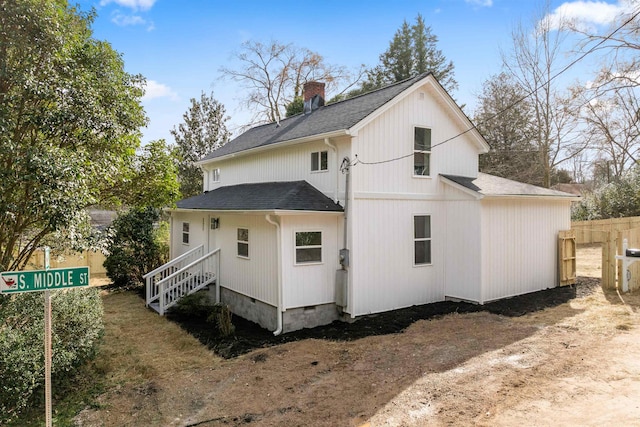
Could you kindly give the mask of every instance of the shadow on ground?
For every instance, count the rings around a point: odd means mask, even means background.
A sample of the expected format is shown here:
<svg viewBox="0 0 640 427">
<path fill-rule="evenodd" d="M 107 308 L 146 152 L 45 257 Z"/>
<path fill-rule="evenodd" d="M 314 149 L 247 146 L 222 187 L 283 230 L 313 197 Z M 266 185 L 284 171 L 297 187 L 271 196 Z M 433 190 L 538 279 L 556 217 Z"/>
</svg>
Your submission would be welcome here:
<svg viewBox="0 0 640 427">
<path fill-rule="evenodd" d="M 438 318 L 451 313 L 467 313 L 484 311 L 503 316 L 516 317 L 565 303 L 576 297 L 576 289 L 580 287 L 586 288 L 593 287 L 593 281 L 599 280 L 580 276 L 575 286 L 558 287 L 501 300 L 482 305 L 448 301 L 415 306 L 388 312 L 363 316 L 352 323 L 348 323 L 337 321 L 325 326 L 301 330 L 276 336 L 254 323 L 234 315 L 235 334 L 228 337 L 221 337 L 214 326 L 203 318 L 189 317 L 181 317 L 169 314 L 167 317 L 178 324 L 217 354 L 225 358 L 233 358 L 257 349 L 311 338 L 338 341 L 350 341 L 370 336 L 399 333 L 418 320 Z"/>
</svg>

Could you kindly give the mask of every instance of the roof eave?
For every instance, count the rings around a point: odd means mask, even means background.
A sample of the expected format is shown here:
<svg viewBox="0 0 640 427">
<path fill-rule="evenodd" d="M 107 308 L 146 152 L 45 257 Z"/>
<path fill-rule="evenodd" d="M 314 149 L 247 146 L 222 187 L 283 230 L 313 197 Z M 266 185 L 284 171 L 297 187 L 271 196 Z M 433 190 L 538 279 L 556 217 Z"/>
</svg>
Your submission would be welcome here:
<svg viewBox="0 0 640 427">
<path fill-rule="evenodd" d="M 195 208 L 173 208 L 169 209 L 165 209 L 165 212 L 181 212 L 192 213 L 213 212 L 221 214 L 231 214 L 254 215 L 263 215 L 267 214 L 283 216 L 302 215 L 314 215 L 323 214 L 340 215 L 344 213 L 343 211 L 329 211 L 307 210 L 281 210 L 277 209 L 257 210 L 231 210 L 217 209 Z"/>
<path fill-rule="evenodd" d="M 542 199 L 547 200 L 570 201 L 580 201 L 582 197 L 576 196 L 548 195 L 539 195 L 531 194 L 533 195 L 515 194 L 484 194 L 484 200 L 514 199 Z"/>
<path fill-rule="evenodd" d="M 265 145 L 224 155 L 219 157 L 215 157 L 210 159 L 197 161 L 194 164 L 198 166 L 203 166 L 210 163 L 236 158 L 242 156 L 249 155 L 276 148 L 280 148 L 326 138 L 333 138 L 347 135 L 347 136 L 351 134 L 348 129 L 340 129 L 332 131 L 284 141 Z"/>
</svg>

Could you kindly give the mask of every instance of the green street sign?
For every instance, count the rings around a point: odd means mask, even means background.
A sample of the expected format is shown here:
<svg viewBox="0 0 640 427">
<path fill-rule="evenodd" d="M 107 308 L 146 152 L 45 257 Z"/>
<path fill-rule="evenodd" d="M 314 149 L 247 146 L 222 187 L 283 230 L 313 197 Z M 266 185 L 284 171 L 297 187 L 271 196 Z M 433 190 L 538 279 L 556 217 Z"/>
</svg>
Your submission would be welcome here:
<svg viewBox="0 0 640 427">
<path fill-rule="evenodd" d="M 71 268 L 61 268 L 41 270 L 4 272 L 0 274 L 0 293 L 14 293 L 53 290 L 76 287 L 83 287 L 89 285 L 89 267 L 73 267 Z"/>
</svg>

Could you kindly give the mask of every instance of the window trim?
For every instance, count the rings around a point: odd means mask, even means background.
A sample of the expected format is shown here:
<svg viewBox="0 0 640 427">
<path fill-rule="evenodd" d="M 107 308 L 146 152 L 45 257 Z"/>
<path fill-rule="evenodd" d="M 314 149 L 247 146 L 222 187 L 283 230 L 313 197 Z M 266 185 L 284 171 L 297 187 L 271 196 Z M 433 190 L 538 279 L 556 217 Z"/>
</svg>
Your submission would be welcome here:
<svg viewBox="0 0 640 427">
<path fill-rule="evenodd" d="M 324 264 L 323 247 L 323 243 L 322 230 L 312 229 L 314 230 L 294 230 L 293 235 L 293 257 L 294 265 L 298 266 L 317 265 Z M 297 246 L 297 233 L 320 233 L 320 245 L 315 245 Z M 320 249 L 320 260 L 316 261 L 298 262 L 297 257 L 297 253 L 298 249 Z"/>
<path fill-rule="evenodd" d="M 433 241 L 432 226 L 432 221 L 433 215 L 426 213 L 416 213 L 411 215 L 412 225 L 412 239 L 413 245 L 412 256 L 413 254 L 412 261 L 413 267 L 418 267 L 433 266 L 433 247 L 431 242 Z M 416 217 L 429 217 L 429 238 L 417 238 L 415 235 L 416 231 L 415 227 L 415 223 Z M 429 241 L 429 247 L 430 249 L 429 254 L 429 258 L 428 262 L 422 263 L 416 263 L 416 242 Z"/>
<path fill-rule="evenodd" d="M 214 183 L 219 183 L 220 181 L 220 168 L 213 168 L 215 169 L 211 169 L 210 174 L 211 172 L 211 182 Z"/>
<path fill-rule="evenodd" d="M 417 125 L 413 125 L 413 139 L 412 143 L 413 147 L 413 157 L 412 155 L 413 162 L 412 169 L 414 178 L 431 178 L 432 176 L 431 164 L 432 146 L 432 129 L 429 127 Z M 424 129 L 429 130 L 429 150 L 418 150 L 415 148 L 416 140 L 416 129 Z M 428 175 L 419 174 L 419 175 L 415 173 L 415 154 L 428 154 Z"/>
<path fill-rule="evenodd" d="M 238 226 L 237 228 L 236 226 L 236 254 L 238 258 L 245 259 L 250 259 L 250 246 L 249 241 L 250 243 L 249 234 L 249 228 L 247 227 Z M 246 241 L 242 240 L 239 239 L 238 234 L 239 230 L 246 230 L 247 234 L 247 239 Z M 247 249 L 247 255 L 242 255 L 240 254 L 238 249 L 240 244 L 245 245 L 246 245 Z"/>
<path fill-rule="evenodd" d="M 328 150 L 321 150 L 319 151 L 315 151 L 311 152 L 311 173 L 317 173 L 328 172 L 329 168 L 329 161 Z M 326 156 L 326 167 L 323 169 L 322 167 L 323 163 L 322 159 L 323 155 Z M 317 155 L 317 159 L 318 160 L 314 161 L 314 155 Z"/>
<path fill-rule="evenodd" d="M 186 221 L 182 221 L 182 231 L 181 229 L 182 237 L 182 245 L 189 246 L 190 244 L 190 223 Z M 186 226 L 186 232 L 185 229 L 185 224 Z M 185 242 L 185 238 L 186 236 L 186 240 Z"/>
</svg>

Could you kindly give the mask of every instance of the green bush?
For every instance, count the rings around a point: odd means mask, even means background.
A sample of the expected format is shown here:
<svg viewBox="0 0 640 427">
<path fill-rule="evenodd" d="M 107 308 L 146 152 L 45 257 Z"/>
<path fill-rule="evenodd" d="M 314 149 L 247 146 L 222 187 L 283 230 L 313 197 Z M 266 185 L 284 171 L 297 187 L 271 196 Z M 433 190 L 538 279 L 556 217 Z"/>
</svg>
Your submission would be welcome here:
<svg viewBox="0 0 640 427">
<path fill-rule="evenodd" d="M 229 336 L 235 332 L 235 328 L 232 322 L 232 314 L 228 305 L 219 303 L 213 303 L 205 292 L 198 292 L 181 298 L 178 303 L 170 308 L 169 313 L 170 317 L 180 321 L 187 319 L 210 323 L 216 326 L 221 336 Z"/>
<path fill-rule="evenodd" d="M 572 220 L 576 221 L 614 218 L 636 216 L 640 216 L 640 166 L 635 166 L 616 181 L 601 186 L 591 193 L 584 196 L 581 201 L 572 207 Z"/>
<path fill-rule="evenodd" d="M 39 292 L 0 296 L 0 425 L 12 419 L 34 399 L 34 393 L 44 387 L 44 294 Z M 52 292 L 52 377 L 55 383 L 63 382 L 71 372 L 86 360 L 94 356 L 100 338 L 104 330 L 102 301 L 96 288 Z"/>
<path fill-rule="evenodd" d="M 143 284 L 143 275 L 168 261 L 169 252 L 168 235 L 169 237 L 168 225 L 166 221 L 161 221 L 161 211 L 154 208 L 143 208 L 141 209 L 132 209 L 118 216 L 110 228 L 107 247 L 108 255 L 104 263 L 107 275 L 112 280 L 113 284 L 119 287 Z"/>
</svg>

